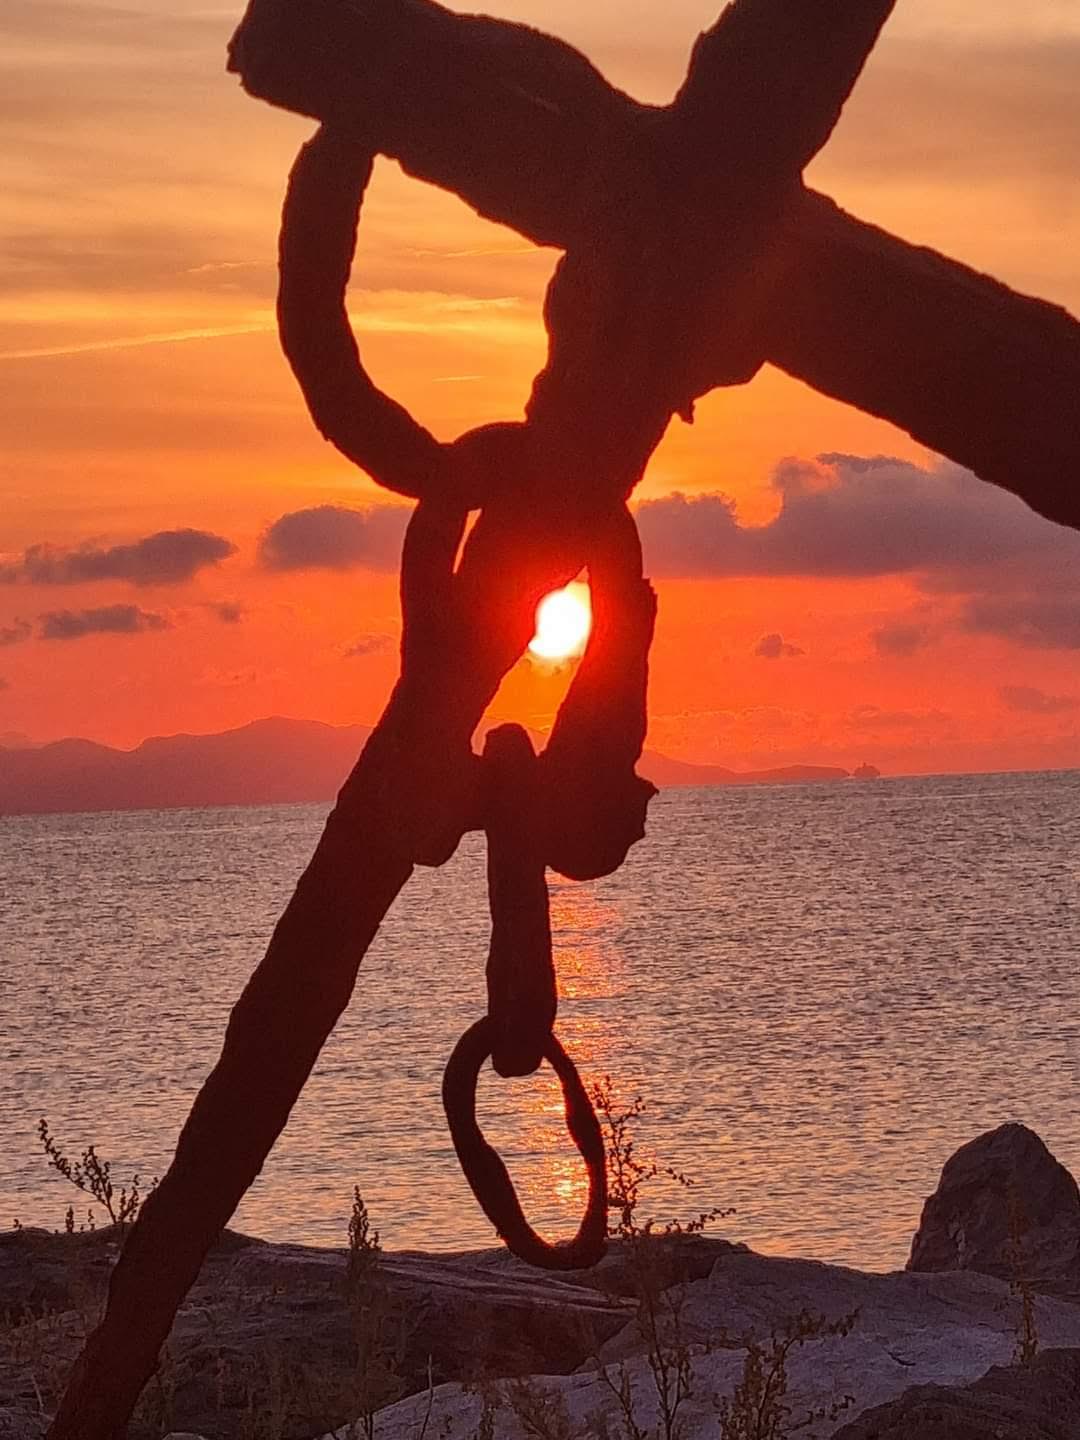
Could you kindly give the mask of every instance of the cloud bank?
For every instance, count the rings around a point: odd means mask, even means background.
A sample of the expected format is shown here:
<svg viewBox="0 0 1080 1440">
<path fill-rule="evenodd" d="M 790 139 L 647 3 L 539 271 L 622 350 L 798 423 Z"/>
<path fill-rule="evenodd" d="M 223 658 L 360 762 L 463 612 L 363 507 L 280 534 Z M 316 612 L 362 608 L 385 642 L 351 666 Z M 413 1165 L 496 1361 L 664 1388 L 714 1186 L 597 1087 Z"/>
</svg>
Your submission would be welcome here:
<svg viewBox="0 0 1080 1440">
<path fill-rule="evenodd" d="M 904 575 L 926 595 L 953 597 L 959 603 L 955 622 L 968 633 L 998 636 L 1028 647 L 1080 649 L 1080 534 L 1042 518 L 1010 494 L 945 461 L 928 469 L 894 458 L 825 454 L 813 461 L 787 460 L 776 469 L 771 483 L 780 503 L 775 518 L 761 526 L 742 525 L 732 501 L 721 494 L 674 495 L 640 504 L 636 512 L 649 573 L 656 578 L 800 577 L 847 580 Z M 871 640 L 880 655 L 909 656 L 934 638 L 925 626 L 898 622 L 872 632 Z"/>
<path fill-rule="evenodd" d="M 796 576 L 854 578 L 921 572 L 955 580 L 969 570 L 1019 560 L 1080 560 L 1080 537 L 1031 512 L 1015 497 L 983 483 L 968 471 L 947 463 L 928 470 L 898 459 L 826 454 L 813 461 L 787 460 L 775 470 L 771 485 L 781 499 L 776 518 L 762 526 L 742 526 L 731 499 L 719 494 L 689 496 L 679 493 L 640 505 L 636 511 L 650 573 L 657 577 Z"/>
</svg>

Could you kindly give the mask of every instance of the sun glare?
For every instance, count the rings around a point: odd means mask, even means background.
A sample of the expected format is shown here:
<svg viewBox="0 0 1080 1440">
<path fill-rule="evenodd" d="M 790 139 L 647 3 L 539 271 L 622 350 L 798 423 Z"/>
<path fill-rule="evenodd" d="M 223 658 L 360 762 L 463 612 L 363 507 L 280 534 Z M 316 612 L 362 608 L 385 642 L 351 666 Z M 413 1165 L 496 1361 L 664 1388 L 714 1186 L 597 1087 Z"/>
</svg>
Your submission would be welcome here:
<svg viewBox="0 0 1080 1440">
<path fill-rule="evenodd" d="M 550 593 L 538 605 L 536 615 L 536 632 L 528 647 L 532 654 L 543 659 L 559 660 L 572 658 L 582 654 L 590 632 L 592 620 L 589 588 L 584 582 L 574 581 L 563 589 Z"/>
</svg>

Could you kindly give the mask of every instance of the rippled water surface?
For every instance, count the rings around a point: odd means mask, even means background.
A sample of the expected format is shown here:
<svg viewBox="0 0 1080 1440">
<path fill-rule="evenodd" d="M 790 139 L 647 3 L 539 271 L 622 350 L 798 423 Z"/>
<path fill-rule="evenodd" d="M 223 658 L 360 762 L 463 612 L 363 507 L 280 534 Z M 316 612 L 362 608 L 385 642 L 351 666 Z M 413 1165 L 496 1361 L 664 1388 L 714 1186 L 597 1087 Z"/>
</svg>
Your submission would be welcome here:
<svg viewBox="0 0 1080 1440">
<path fill-rule="evenodd" d="M 559 1033 L 589 1078 L 610 1074 L 621 1097 L 645 1096 L 639 1146 L 697 1180 L 690 1196 L 655 1191 L 658 1216 L 734 1205 L 723 1231 L 761 1248 L 884 1268 L 902 1264 L 922 1201 L 955 1146 L 1008 1118 L 1032 1124 L 1064 1163 L 1080 1173 L 1080 968 L 1080 773 L 884 780 L 865 784 L 665 792 L 652 805 L 649 835 L 617 876 L 588 886 L 554 880 L 552 906 L 561 988 Z M 218 1053 L 229 1008 L 260 953 L 321 828 L 321 807 L 291 806 L 1 819 L 0 1222 L 61 1224 L 69 1187 L 47 1168 L 34 1132 L 40 1114 L 71 1151 L 93 1141 L 122 1177 L 163 1171 L 194 1092 Z M 487 921 L 482 842 L 472 836 L 442 872 L 419 871 L 393 909 L 361 971 L 359 987 L 274 1153 L 233 1223 L 261 1236 L 343 1244 L 352 1187 L 359 1184 L 388 1247 L 448 1248 L 491 1243 L 491 1232 L 457 1172 L 438 1098 L 442 1066 L 459 1032 L 483 1011 Z M 549 1076 L 505 1083 L 489 1075 L 481 1084 L 482 1118 L 517 1176 L 530 1213 L 551 1233 L 575 1228 L 584 1182 L 562 1130 L 558 1091 Z"/>
</svg>

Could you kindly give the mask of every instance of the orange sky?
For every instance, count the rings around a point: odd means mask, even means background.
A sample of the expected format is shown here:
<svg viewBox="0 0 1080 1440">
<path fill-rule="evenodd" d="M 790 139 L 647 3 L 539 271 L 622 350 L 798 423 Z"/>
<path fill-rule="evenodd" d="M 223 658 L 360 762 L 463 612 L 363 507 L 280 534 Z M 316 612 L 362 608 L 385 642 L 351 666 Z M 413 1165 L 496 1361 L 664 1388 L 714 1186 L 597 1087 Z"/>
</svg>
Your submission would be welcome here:
<svg viewBox="0 0 1080 1440">
<path fill-rule="evenodd" d="M 240 6 L 183 7 L 160 0 L 6 0 L 0 18 L 0 104 L 5 122 L 0 342 L 0 730 L 46 740 L 74 733 L 125 746 L 160 732 L 216 730 L 273 712 L 342 722 L 375 720 L 396 672 L 397 599 L 385 542 L 350 554 L 348 568 L 272 569 L 259 539 L 280 518 L 321 505 L 368 508 L 387 499 L 317 437 L 279 352 L 272 320 L 277 214 L 285 173 L 310 124 L 244 98 L 222 60 Z M 691 430 L 675 421 L 638 494 L 661 605 L 653 668 L 651 745 L 680 758 L 746 767 L 802 761 L 920 771 L 1080 765 L 1080 542 L 938 462 L 902 434 L 766 370 L 748 387 L 710 395 Z M 1071 0 L 902 0 L 837 132 L 808 177 L 857 214 L 1080 312 L 1080 8 Z M 370 371 L 440 436 L 519 413 L 545 348 L 539 305 L 554 259 L 382 162 L 367 202 L 351 301 Z M 693 37 L 716 13 L 705 0 L 502 2 L 489 10 L 555 31 L 584 48 L 612 80 L 646 99 L 663 100 L 677 84 Z M 497 700 L 500 715 L 548 724 L 566 676 L 524 661 Z M 160 532 L 187 529 L 218 537 L 220 553 L 172 578 L 133 546 Z M 819 454 L 898 457 L 899 467 L 812 462 Z M 678 507 L 671 494 L 728 496 L 737 509 Z M 711 525 L 727 547 L 722 561 L 699 542 Z M 836 561 L 847 535 L 872 562 Z"/>
</svg>

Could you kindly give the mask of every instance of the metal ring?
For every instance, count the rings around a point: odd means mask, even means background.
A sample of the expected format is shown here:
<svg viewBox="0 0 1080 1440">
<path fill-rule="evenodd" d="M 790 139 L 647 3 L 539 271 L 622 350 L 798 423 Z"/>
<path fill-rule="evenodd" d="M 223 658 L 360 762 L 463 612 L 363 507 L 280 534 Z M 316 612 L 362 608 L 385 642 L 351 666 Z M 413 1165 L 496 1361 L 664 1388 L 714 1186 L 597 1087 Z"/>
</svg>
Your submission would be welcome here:
<svg viewBox="0 0 1080 1440">
<path fill-rule="evenodd" d="M 602 1132 L 586 1090 L 571 1059 L 553 1034 L 549 1035 L 543 1054 L 560 1078 L 566 1107 L 567 1128 L 588 1169 L 589 1193 L 585 1214 L 576 1235 L 568 1241 L 551 1244 L 537 1234 L 525 1217 L 507 1169 L 496 1151 L 485 1141 L 476 1119 L 476 1088 L 480 1069 L 492 1053 L 493 1025 L 486 1015 L 462 1034 L 445 1068 L 442 1091 L 443 1102 L 455 1150 L 465 1175 L 483 1211 L 512 1253 L 529 1264 L 549 1270 L 570 1270 L 594 1266 L 606 1252 L 607 1200 L 606 1155 Z"/>
</svg>

